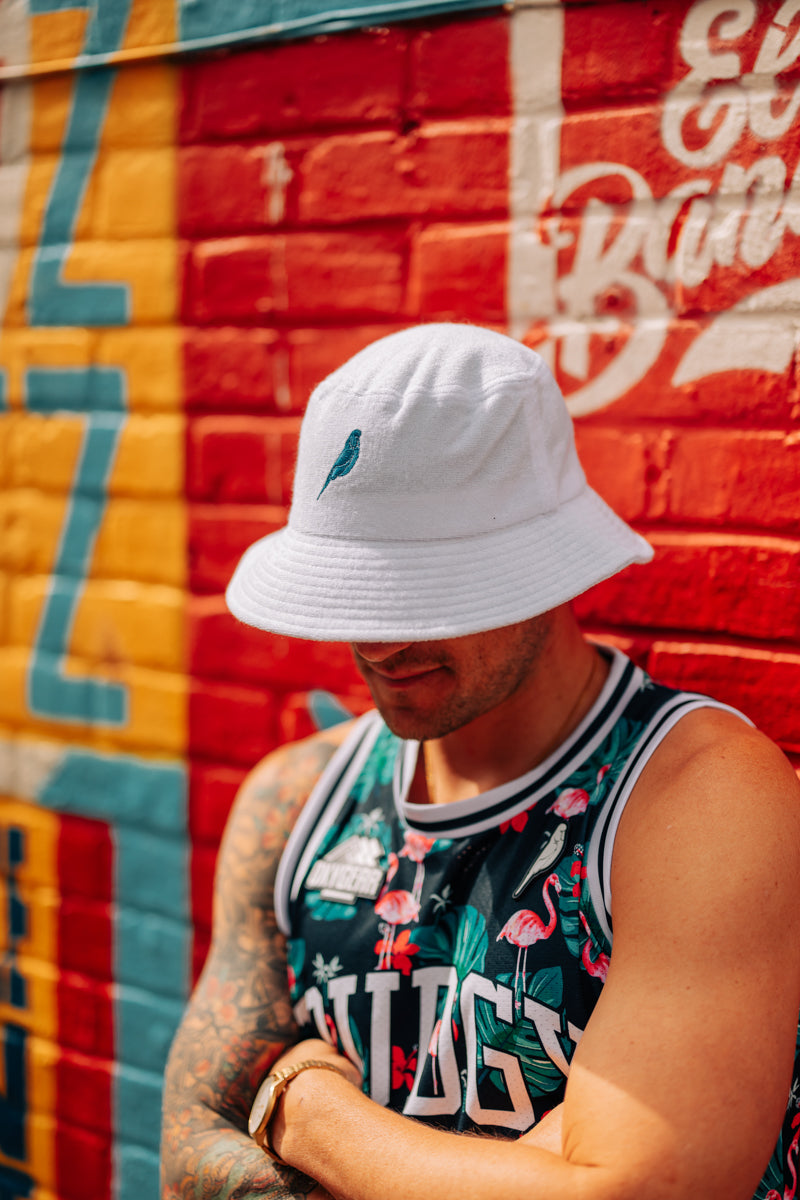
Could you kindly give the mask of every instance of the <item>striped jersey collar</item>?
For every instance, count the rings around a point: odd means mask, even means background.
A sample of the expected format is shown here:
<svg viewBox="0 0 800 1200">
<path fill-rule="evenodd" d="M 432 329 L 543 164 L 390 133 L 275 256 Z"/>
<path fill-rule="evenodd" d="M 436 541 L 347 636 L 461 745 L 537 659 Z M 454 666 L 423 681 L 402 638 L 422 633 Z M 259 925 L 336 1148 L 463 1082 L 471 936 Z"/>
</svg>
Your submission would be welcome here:
<svg viewBox="0 0 800 1200">
<path fill-rule="evenodd" d="M 476 796 L 442 805 L 422 805 L 412 803 L 407 799 L 421 744 L 415 741 L 403 742 L 397 759 L 394 780 L 394 799 L 399 814 L 408 826 L 430 835 L 445 837 L 467 836 L 490 829 L 529 809 L 542 798 L 547 796 L 587 760 L 611 729 L 645 679 L 645 673 L 615 648 L 597 647 L 611 659 L 609 674 L 595 703 L 567 740 L 545 760 L 523 776 Z"/>
</svg>

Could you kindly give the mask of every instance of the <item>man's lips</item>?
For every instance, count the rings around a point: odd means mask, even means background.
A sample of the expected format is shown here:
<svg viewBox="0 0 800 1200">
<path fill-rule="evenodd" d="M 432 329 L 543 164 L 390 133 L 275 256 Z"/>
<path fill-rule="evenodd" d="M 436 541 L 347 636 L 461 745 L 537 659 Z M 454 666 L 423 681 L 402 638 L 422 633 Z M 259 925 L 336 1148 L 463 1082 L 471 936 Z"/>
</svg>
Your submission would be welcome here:
<svg viewBox="0 0 800 1200">
<path fill-rule="evenodd" d="M 415 667 L 413 671 L 407 671 L 388 674 L 374 667 L 370 668 L 371 673 L 377 677 L 382 685 L 399 690 L 410 687 L 419 682 L 429 679 L 444 669 L 440 665 L 420 668 Z"/>
</svg>

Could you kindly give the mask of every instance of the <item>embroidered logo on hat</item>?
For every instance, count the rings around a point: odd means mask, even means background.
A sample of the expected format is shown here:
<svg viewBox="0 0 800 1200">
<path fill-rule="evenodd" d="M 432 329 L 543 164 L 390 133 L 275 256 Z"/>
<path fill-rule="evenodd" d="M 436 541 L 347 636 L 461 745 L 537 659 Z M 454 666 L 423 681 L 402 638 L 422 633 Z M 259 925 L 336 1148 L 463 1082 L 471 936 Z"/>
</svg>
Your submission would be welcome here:
<svg viewBox="0 0 800 1200">
<path fill-rule="evenodd" d="M 342 476 L 349 474 L 359 457 L 361 429 L 354 429 L 349 435 L 343 448 L 333 465 L 322 488 L 317 497 L 317 501 L 331 481 Z"/>
</svg>

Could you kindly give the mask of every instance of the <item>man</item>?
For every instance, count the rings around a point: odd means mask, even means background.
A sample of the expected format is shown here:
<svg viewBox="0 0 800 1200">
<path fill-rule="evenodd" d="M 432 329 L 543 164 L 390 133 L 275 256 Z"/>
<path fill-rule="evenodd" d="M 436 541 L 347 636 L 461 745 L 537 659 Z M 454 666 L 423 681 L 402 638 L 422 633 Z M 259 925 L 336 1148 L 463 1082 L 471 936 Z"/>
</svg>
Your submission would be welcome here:
<svg viewBox="0 0 800 1200">
<path fill-rule="evenodd" d="M 228 603 L 240 620 L 285 634 L 349 642 L 379 712 L 278 752 L 255 769 L 237 801 L 220 854 L 212 951 L 172 1050 L 165 1098 L 164 1196 L 331 1196 L 365 1200 L 500 1196 L 749 1200 L 793 1196 L 800 1121 L 795 1053 L 800 1001 L 800 919 L 794 891 L 800 870 L 798 782 L 784 757 L 739 715 L 712 701 L 657 686 L 621 654 L 585 642 L 568 607 L 572 597 L 651 551 L 585 484 L 563 400 L 540 357 L 503 335 L 464 326 L 428 326 L 389 336 L 359 354 L 316 389 L 304 420 L 289 527 L 250 548 L 229 586 Z"/>
</svg>

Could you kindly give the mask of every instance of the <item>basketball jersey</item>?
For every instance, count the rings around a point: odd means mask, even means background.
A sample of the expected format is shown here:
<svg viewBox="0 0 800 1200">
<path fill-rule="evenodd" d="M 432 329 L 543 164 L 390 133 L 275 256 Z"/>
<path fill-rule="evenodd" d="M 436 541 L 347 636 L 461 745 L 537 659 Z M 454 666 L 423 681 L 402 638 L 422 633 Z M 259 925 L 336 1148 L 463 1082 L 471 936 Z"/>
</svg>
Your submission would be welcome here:
<svg viewBox="0 0 800 1200">
<path fill-rule="evenodd" d="M 656 684 L 620 652 L 605 650 L 611 666 L 602 693 L 578 727 L 554 753 L 526 775 L 478 796 L 441 805 L 418 805 L 407 800 L 420 745 L 396 738 L 374 711 L 363 717 L 331 759 L 302 812 L 282 857 L 276 884 L 277 919 L 287 937 L 290 993 L 302 1035 L 326 1039 L 362 1068 L 365 1092 L 379 1104 L 446 1129 L 513 1137 L 525 1131 L 562 1100 L 571 1059 L 602 989 L 611 955 L 611 864 L 615 833 L 629 795 L 653 751 L 684 714 L 703 707 L 725 708 L 713 700 Z M 800 1111 L 796 1085 L 785 1125 L 787 1148 L 780 1143 L 756 1197 L 765 1200 L 771 1188 L 783 1189 L 783 1166 L 793 1171 Z"/>
</svg>

